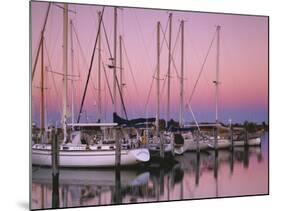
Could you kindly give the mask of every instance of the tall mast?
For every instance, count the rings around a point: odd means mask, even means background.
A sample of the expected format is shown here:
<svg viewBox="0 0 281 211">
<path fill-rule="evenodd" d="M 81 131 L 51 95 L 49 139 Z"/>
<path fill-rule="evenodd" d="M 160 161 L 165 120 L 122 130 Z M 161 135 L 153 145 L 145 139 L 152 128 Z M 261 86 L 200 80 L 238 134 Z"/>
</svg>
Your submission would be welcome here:
<svg viewBox="0 0 281 211">
<path fill-rule="evenodd" d="M 168 74 L 167 72 L 168 83 L 167 88 L 168 86 L 167 95 L 167 121 L 169 121 L 170 117 L 170 74 L 171 58 L 171 44 L 172 28 L 172 13 L 170 13 L 169 16 L 169 35 L 168 52 L 169 52 L 168 57 Z"/>
<path fill-rule="evenodd" d="M 42 34 L 42 38 L 41 55 L 41 83 L 40 87 L 41 95 L 41 135 L 42 137 L 45 130 L 45 106 L 44 89 L 44 49 L 43 51 L 44 47 L 44 42 L 43 31 Z"/>
<path fill-rule="evenodd" d="M 120 80 L 119 78 L 120 82 L 120 91 L 122 98 L 123 96 L 123 70 L 122 55 L 122 37 L 120 34 L 119 39 L 119 41 L 120 55 L 119 54 L 120 60 Z M 122 104 L 120 107 L 121 111 L 120 113 L 122 118 L 123 116 L 123 111 L 124 113 L 123 109 Z"/>
<path fill-rule="evenodd" d="M 160 86 L 159 82 L 160 78 L 160 23 L 158 20 L 157 25 L 157 74 L 156 78 L 157 82 L 157 103 L 156 120 L 156 127 L 157 137 L 159 134 L 159 120 L 160 104 Z"/>
<path fill-rule="evenodd" d="M 184 120 L 183 117 L 183 112 L 184 104 L 183 100 L 184 84 L 184 22 L 182 19 L 181 24 L 181 67 L 180 84 L 180 112 L 179 123 L 180 127 L 183 127 Z"/>
<path fill-rule="evenodd" d="M 41 31 L 41 36 L 37 52 L 35 59 L 35 62 L 33 66 L 32 75 L 32 82 L 35 74 L 35 71 L 37 64 L 40 51 L 40 47 L 41 49 L 43 44 L 43 39 L 46 26 L 47 22 L 50 9 L 51 5 L 51 2 L 50 2 L 47 9 L 46 16 L 45 18 L 43 27 Z"/>
<path fill-rule="evenodd" d="M 216 112 L 215 114 L 216 122 L 217 124 L 219 120 L 218 115 L 218 102 L 219 98 L 218 100 L 219 88 L 219 64 L 220 48 L 220 32 L 221 26 L 218 25 L 216 28 L 217 34 L 217 49 L 216 66 L 216 81 L 214 81 L 215 86 L 216 90 L 216 105 L 215 112 Z"/>
<path fill-rule="evenodd" d="M 116 91 L 117 84 L 116 77 L 116 67 L 117 61 L 116 63 L 117 55 L 117 7 L 114 7 L 114 51 L 113 66 L 114 70 L 113 71 L 113 90 L 114 106 L 114 112 L 118 111 L 117 110 Z"/>
<path fill-rule="evenodd" d="M 67 130 L 66 126 L 67 118 L 67 97 L 68 93 L 67 88 L 67 76 L 68 62 L 67 58 L 68 48 L 68 4 L 64 4 L 63 17 L 63 108 L 62 121 L 64 138 L 63 141 L 65 143 L 67 139 Z"/>
<path fill-rule="evenodd" d="M 102 102 L 101 97 L 101 32 L 99 33 L 98 42 L 98 120 L 101 120 L 101 100 Z M 101 22 L 101 13 L 99 10 L 98 15 L 99 22 Z"/>
<path fill-rule="evenodd" d="M 70 21 L 70 27 L 71 27 L 70 31 L 71 47 L 71 72 L 73 78 L 74 76 L 74 57 L 73 40 L 73 23 L 71 19 Z M 71 84 L 71 91 L 72 89 L 71 94 L 71 114 L 72 124 L 74 124 L 74 81 L 72 77 Z M 74 126 L 72 126 L 72 129 L 74 129 Z"/>
</svg>

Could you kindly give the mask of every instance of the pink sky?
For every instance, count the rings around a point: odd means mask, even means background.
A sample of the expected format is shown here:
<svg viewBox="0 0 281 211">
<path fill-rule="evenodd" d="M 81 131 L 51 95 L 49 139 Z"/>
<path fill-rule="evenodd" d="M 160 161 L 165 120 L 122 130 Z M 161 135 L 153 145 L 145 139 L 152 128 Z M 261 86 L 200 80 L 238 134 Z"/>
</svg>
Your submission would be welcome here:
<svg viewBox="0 0 281 211">
<path fill-rule="evenodd" d="M 215 31 L 215 25 L 221 25 L 220 74 L 219 117 L 221 121 L 227 122 L 229 117 L 238 123 L 246 120 L 262 122 L 268 120 L 268 18 L 259 16 L 247 16 L 173 11 L 172 49 L 175 45 L 174 60 L 178 71 L 180 71 L 180 38 L 175 46 L 176 36 L 179 28 L 179 20 L 186 19 L 185 26 L 185 103 L 188 98 L 193 87 L 207 50 Z M 156 24 L 159 20 L 165 29 L 169 13 L 165 10 L 155 10 L 124 8 L 118 11 L 118 33 L 124 37 L 125 44 L 129 59 L 136 82 L 138 93 L 134 87 L 126 56 L 123 53 L 125 84 L 124 98 L 129 118 L 133 118 L 145 114 L 145 106 L 156 63 Z M 75 109 L 77 114 L 80 104 L 90 60 L 90 56 L 93 49 L 97 28 L 97 11 L 101 10 L 101 7 L 88 5 L 72 5 L 68 7 L 77 13 L 69 13 L 69 18 L 73 20 L 81 45 L 84 55 L 83 59 L 76 37 L 74 35 L 74 67 L 75 75 L 81 74 L 79 80 L 75 82 Z M 212 82 L 215 78 L 216 45 L 213 45 L 195 94 L 191 104 L 197 118 L 201 121 L 212 121 L 215 117 L 214 86 Z M 52 4 L 45 35 L 46 46 L 51 62 L 51 67 L 46 56 L 44 65 L 56 72 L 62 72 L 62 9 Z M 53 81 L 51 74 L 47 72 L 47 110 L 50 121 L 59 120 L 60 116 L 62 81 L 61 76 L 53 75 L 60 96 L 56 95 Z M 48 3 L 31 2 L 32 21 L 32 60 L 33 64 Z M 89 87 L 85 103 L 85 108 L 90 120 L 95 121 L 97 117 L 97 56 L 95 56 L 94 64 Z M 178 120 L 179 100 L 179 82 L 176 76 L 175 69 L 171 64 L 171 117 Z M 34 120 L 38 121 L 40 104 L 39 92 L 40 72 L 40 60 L 32 86 L 32 100 Z M 106 110 L 106 121 L 111 121 L 112 106 L 104 78 L 102 74 L 103 118 Z M 105 7 L 104 20 L 112 50 L 113 52 L 113 7 Z M 154 116 L 156 111 L 156 91 L 154 82 L 146 114 Z M 168 50 L 164 43 L 161 55 L 161 79 L 167 74 Z M 165 118 L 167 83 L 161 95 L 161 118 Z M 106 41 L 102 32 L 102 52 L 103 60 L 108 63 L 109 54 L 106 45 Z M 185 121 L 192 121 L 189 111 L 185 110 Z M 111 87 L 112 85 L 112 73 L 107 70 Z M 164 82 L 162 80 L 160 86 L 162 87 Z"/>
</svg>

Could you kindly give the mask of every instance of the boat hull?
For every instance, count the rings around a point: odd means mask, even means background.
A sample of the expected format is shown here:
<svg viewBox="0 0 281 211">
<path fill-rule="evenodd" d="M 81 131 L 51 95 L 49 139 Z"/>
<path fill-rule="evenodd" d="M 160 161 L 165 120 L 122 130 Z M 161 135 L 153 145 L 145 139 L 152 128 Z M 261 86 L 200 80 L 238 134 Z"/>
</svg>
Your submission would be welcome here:
<svg viewBox="0 0 281 211">
<path fill-rule="evenodd" d="M 250 146 L 257 146 L 261 145 L 261 138 L 259 137 L 257 138 L 252 138 L 248 140 L 248 144 L 247 145 Z M 245 140 L 241 140 L 237 141 L 234 141 L 233 144 L 235 146 L 242 146 L 246 145 L 246 143 Z"/>
<path fill-rule="evenodd" d="M 217 144 L 217 146 L 215 146 L 215 141 L 213 140 L 208 144 L 209 148 L 214 149 L 223 149 L 231 147 L 231 143 L 230 140 L 226 139 L 218 139 Z"/>
<path fill-rule="evenodd" d="M 196 151 L 197 149 L 197 142 L 195 141 L 188 141 L 186 148 L 187 148 L 186 151 Z M 200 150 L 204 150 L 208 149 L 208 142 L 204 141 L 202 141 L 200 140 L 198 144 L 199 151 Z"/>
<path fill-rule="evenodd" d="M 197 149 L 201 150 L 205 150 L 209 147 L 207 142 L 200 140 L 197 146 L 197 142 L 193 139 L 185 139 L 183 145 L 179 147 L 175 147 L 174 150 L 174 151 L 176 155 L 180 155 L 187 151 L 196 151 Z"/>
<path fill-rule="evenodd" d="M 76 150 L 78 151 L 70 150 L 59 150 L 59 166 L 64 167 L 108 167 L 115 166 L 115 150 L 106 150 L 102 151 L 90 150 Z M 125 166 L 128 165 L 134 165 L 143 162 L 149 161 L 150 157 L 149 150 L 140 148 L 142 149 L 135 149 L 121 150 L 121 160 L 120 164 Z M 51 150 L 47 149 L 32 149 L 32 165 L 52 166 L 52 159 Z"/>
<path fill-rule="evenodd" d="M 254 146 L 261 145 L 261 138 L 259 137 L 257 138 L 253 138 L 248 140 L 248 145 L 250 146 Z"/>
<path fill-rule="evenodd" d="M 158 157 L 160 154 L 160 144 L 149 144 L 148 147 L 149 151 L 151 156 L 156 157 Z M 173 156 L 173 148 L 172 144 L 164 144 L 163 148 L 164 150 L 164 156 L 166 157 Z"/>
</svg>

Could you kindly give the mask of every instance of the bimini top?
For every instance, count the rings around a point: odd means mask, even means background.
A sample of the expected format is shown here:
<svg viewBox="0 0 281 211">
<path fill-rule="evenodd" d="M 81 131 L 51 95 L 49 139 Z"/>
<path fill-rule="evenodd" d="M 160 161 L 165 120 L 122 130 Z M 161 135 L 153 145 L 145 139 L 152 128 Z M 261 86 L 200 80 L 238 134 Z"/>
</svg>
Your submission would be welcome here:
<svg viewBox="0 0 281 211">
<path fill-rule="evenodd" d="M 119 125 L 116 123 L 69 123 L 68 126 L 81 127 L 114 127 Z"/>
</svg>

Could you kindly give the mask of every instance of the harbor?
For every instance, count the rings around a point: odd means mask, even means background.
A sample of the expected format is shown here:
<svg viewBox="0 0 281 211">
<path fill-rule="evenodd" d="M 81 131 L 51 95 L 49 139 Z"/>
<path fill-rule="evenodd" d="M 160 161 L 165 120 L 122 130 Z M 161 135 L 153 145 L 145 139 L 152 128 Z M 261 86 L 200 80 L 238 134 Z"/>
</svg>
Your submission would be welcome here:
<svg viewBox="0 0 281 211">
<path fill-rule="evenodd" d="M 192 43 L 190 36 L 192 30 L 183 12 L 151 10 L 154 14 L 152 19 L 139 19 L 138 15 L 143 14 L 144 9 L 62 3 L 32 2 L 32 63 L 31 67 L 32 97 L 31 154 L 31 174 L 32 180 L 31 209 L 41 209 L 168 201 L 251 195 L 263 195 L 268 193 L 268 113 L 263 94 L 256 99 L 255 91 L 252 93 L 251 86 L 247 85 L 248 92 L 253 94 L 253 102 L 257 101 L 258 113 L 252 104 L 248 104 L 248 98 L 240 96 L 242 92 L 229 81 L 224 72 L 232 69 L 225 68 L 226 46 L 230 45 L 222 38 L 227 37 L 229 27 L 225 24 L 217 23 L 211 27 L 203 42 L 198 41 L 198 45 L 207 50 L 199 60 L 190 58 L 195 55 L 186 48 Z M 150 63 L 146 68 L 140 67 L 145 63 Z M 191 67 L 194 60 L 199 64 Z M 148 35 L 142 31 L 153 31 Z M 137 33 L 139 40 L 131 33 Z M 197 17 L 191 12 L 189 17 Z M 254 174 L 255 180 L 249 180 Z M 190 27 L 188 34 L 185 27 Z M 145 13 L 143 17 L 150 17 Z"/>
<path fill-rule="evenodd" d="M 153 163 L 149 166 L 140 168 L 125 168 L 121 170 L 120 181 L 120 191 L 116 190 L 117 187 L 114 169 L 64 169 L 60 170 L 60 180 L 58 188 L 59 207 L 95 206 L 99 205 L 118 204 L 175 200 L 185 200 L 203 198 L 224 197 L 244 195 L 253 195 L 266 194 L 268 190 L 267 181 L 268 173 L 268 134 L 266 133 L 262 138 L 262 145 L 253 147 L 235 147 L 233 151 L 229 150 L 220 150 L 216 158 L 214 151 L 208 150 L 200 153 L 198 158 L 196 152 L 187 152 L 182 155 L 175 158 L 177 163 L 167 167 L 159 168 L 157 164 Z M 52 171 L 48 168 L 40 168 L 32 167 L 32 208 L 37 209 L 52 208 L 52 196 L 53 192 L 52 183 Z M 118 198 L 115 194 L 119 194 Z"/>
</svg>

